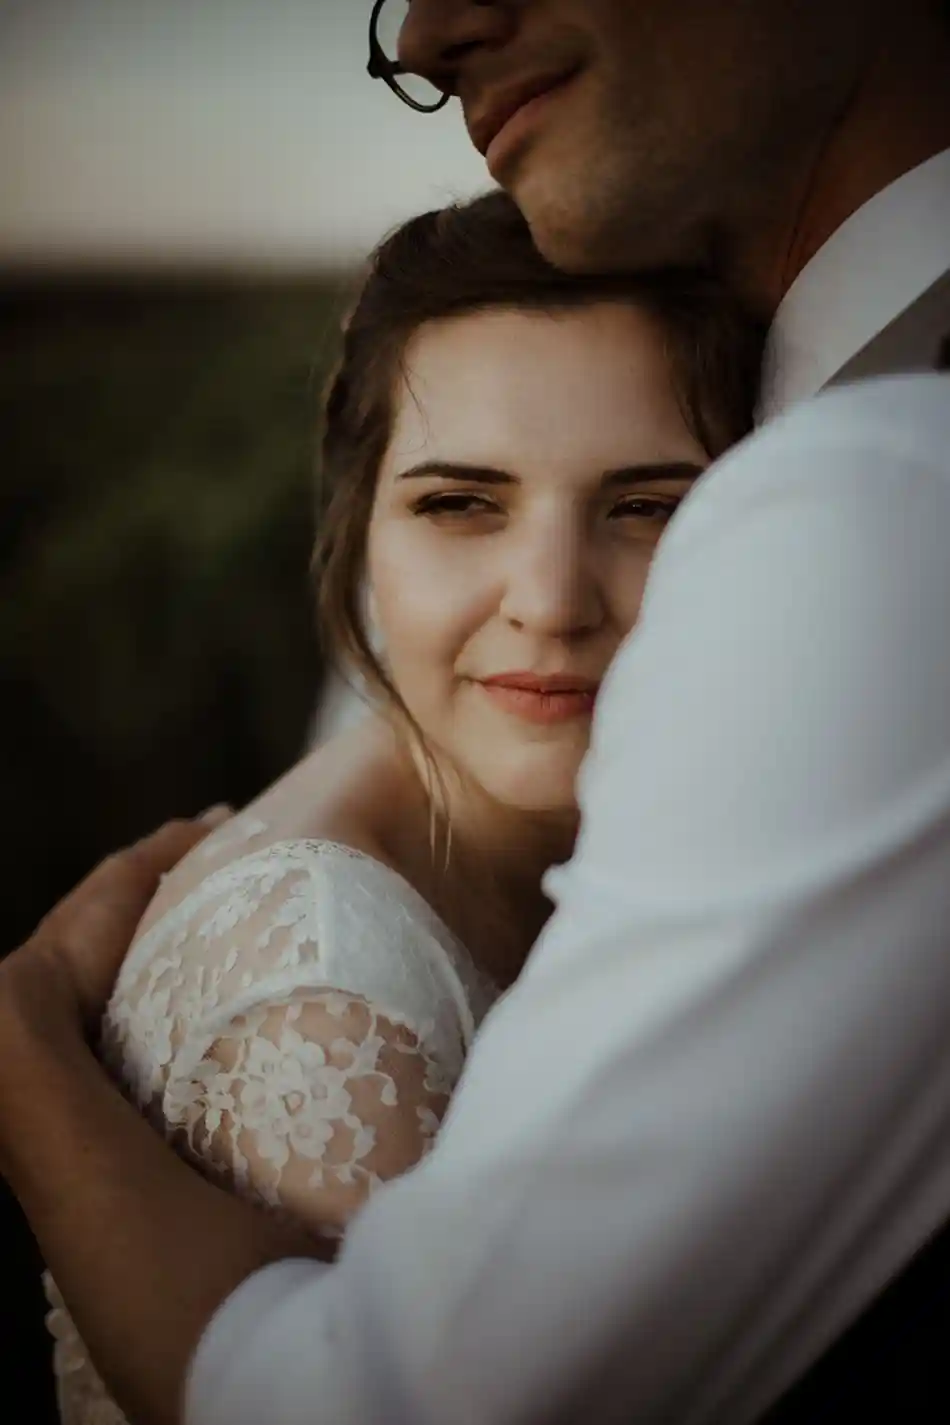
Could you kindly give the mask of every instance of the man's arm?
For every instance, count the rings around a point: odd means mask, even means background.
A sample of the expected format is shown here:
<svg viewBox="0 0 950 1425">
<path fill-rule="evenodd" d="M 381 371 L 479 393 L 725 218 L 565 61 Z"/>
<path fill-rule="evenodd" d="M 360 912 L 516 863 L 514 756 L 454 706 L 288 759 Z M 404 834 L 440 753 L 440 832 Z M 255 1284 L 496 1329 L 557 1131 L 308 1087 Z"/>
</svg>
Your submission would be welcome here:
<svg viewBox="0 0 950 1425">
<path fill-rule="evenodd" d="M 15 1042 L 8 1037 L 4 1057 L 16 1054 L 24 1075 L 13 1088 L 7 1075 L 3 1080 L 2 1124 L 4 1173 L 19 1199 L 90 1353 L 117 1399 L 137 1425 L 172 1425 L 180 1419 L 182 1385 L 190 1356 L 214 1311 L 251 1272 L 283 1258 L 318 1254 L 314 1239 L 275 1224 L 273 1219 L 213 1185 L 183 1164 L 110 1083 L 77 1035 L 48 1040 L 48 1025 L 30 1028 L 17 1019 Z"/>
<path fill-rule="evenodd" d="M 243 1286 L 214 1321 L 195 1357 L 189 1425 L 309 1422 L 570 1422 L 585 1419 L 741 1425 L 763 1411 L 851 1320 L 950 1212 L 950 558 L 950 388 L 933 378 L 838 392 L 756 437 L 689 500 L 659 552 L 640 628 L 620 657 L 601 698 L 593 751 L 583 777 L 584 829 L 574 862 L 557 880 L 559 909 L 520 981 L 483 1027 L 436 1148 L 419 1170 L 378 1194 L 352 1226 L 337 1266 L 307 1286 L 306 1268 L 277 1264 Z"/>
<path fill-rule="evenodd" d="M 214 1310 L 244 1278 L 261 1266 L 288 1256 L 316 1254 L 315 1240 L 292 1231 L 205 1181 L 181 1162 L 109 1081 L 85 1043 L 83 1029 L 91 1030 L 118 965 L 161 874 L 203 836 L 212 822 L 175 824 L 104 865 L 40 928 L 33 942 L 0 964 L 0 1170 L 19 1198 L 91 1353 L 131 1418 L 143 1425 L 171 1425 L 180 1418 L 181 1390 L 188 1359 Z"/>
<path fill-rule="evenodd" d="M 419 1169 L 380 1191 L 353 1223 L 335 1266 L 276 1261 L 238 1287 L 205 1330 L 191 1367 L 189 1425 L 505 1425 L 585 1419 L 741 1425 L 770 1403 L 907 1259 L 950 1210 L 950 753 L 949 385 L 921 379 L 838 393 L 751 441 L 688 501 L 657 558 L 640 629 L 618 660 L 602 699 L 593 753 L 583 779 L 584 832 L 574 861 L 557 886 L 561 907 L 518 984 L 487 1021 L 435 1149 Z M 115 1275 L 92 1283 L 78 1238 L 123 1241 L 125 1274 L 148 1282 L 156 1311 L 175 1310 L 194 1266 L 173 1256 L 180 1221 L 195 1210 L 194 1260 L 229 1260 L 238 1277 L 235 1217 L 203 1212 L 198 1181 L 182 1179 L 163 1206 L 140 1180 L 103 1206 L 91 1179 L 121 1177 L 140 1125 L 97 1122 L 78 1091 L 73 1107 L 94 1141 L 53 1141 L 67 1087 L 49 1071 L 41 1174 L 13 1164 L 51 1261 L 114 1384 L 164 1425 L 189 1345 L 184 1338 L 158 1380 L 147 1359 L 149 1318 L 137 1320 Z M 48 1182 L 68 1173 L 78 1207 L 55 1233 L 46 1225 Z M 220 1271 L 184 1333 L 190 1340 L 230 1279 Z M 0 1143 L 12 1143 L 10 1115 L 0 1112 Z"/>
</svg>

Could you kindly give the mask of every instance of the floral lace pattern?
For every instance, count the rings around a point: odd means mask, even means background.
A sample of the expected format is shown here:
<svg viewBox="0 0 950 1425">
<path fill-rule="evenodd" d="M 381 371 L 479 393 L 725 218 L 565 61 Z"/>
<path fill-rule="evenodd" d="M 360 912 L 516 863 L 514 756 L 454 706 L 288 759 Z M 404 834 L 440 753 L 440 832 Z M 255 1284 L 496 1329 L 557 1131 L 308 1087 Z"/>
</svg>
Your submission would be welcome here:
<svg viewBox="0 0 950 1425">
<path fill-rule="evenodd" d="M 472 1039 L 496 993 L 424 900 L 398 874 L 361 853 L 324 841 L 283 840 L 205 871 L 212 851 L 217 857 L 267 829 L 258 821 L 191 855 L 192 875 L 175 873 L 186 890 L 135 942 L 120 973 L 103 1025 L 103 1055 L 132 1100 L 189 1161 L 227 1187 L 273 1212 L 289 1214 L 322 1235 L 339 1236 L 349 1216 L 381 1182 L 407 1170 L 429 1150 Z M 100 1381 L 53 1283 L 47 1280 L 62 1425 L 126 1425 Z"/>
</svg>

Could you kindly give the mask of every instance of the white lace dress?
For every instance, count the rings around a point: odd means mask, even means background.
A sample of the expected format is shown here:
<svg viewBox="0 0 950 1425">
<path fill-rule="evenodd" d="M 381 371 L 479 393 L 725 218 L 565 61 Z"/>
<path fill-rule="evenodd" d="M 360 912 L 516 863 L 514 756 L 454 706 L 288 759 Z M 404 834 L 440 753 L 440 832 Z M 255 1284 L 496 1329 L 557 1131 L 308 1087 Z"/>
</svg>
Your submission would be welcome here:
<svg viewBox="0 0 950 1425">
<path fill-rule="evenodd" d="M 104 1023 L 104 1054 L 130 1098 L 182 1154 L 219 1182 L 267 1207 L 334 1234 L 380 1182 L 410 1168 L 430 1147 L 477 1026 L 496 994 L 428 904 L 395 872 L 363 854 L 327 841 L 296 840 L 246 847 L 266 839 L 266 826 L 245 817 L 223 827 L 189 857 L 191 889 L 146 928 L 124 963 Z M 104 1390 L 52 1280 L 46 1277 L 62 1425 L 125 1425 L 123 1416 Z"/>
</svg>

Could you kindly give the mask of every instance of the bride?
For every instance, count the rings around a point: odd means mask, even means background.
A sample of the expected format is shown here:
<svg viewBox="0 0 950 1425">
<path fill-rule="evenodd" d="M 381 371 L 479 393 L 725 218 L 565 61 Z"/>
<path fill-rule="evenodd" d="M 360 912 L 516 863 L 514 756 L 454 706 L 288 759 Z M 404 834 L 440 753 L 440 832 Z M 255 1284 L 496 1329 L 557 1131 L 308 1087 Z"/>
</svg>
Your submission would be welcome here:
<svg viewBox="0 0 950 1425">
<path fill-rule="evenodd" d="M 593 707 L 614 653 L 636 621 L 651 558 L 662 531 L 705 466 L 750 427 L 759 355 L 758 333 L 715 285 L 698 274 L 569 278 L 544 264 L 510 200 L 496 194 L 411 221 L 380 246 L 345 329 L 342 359 L 327 396 L 321 469 L 328 491 L 317 561 L 321 623 L 336 659 L 362 680 L 370 704 L 364 719 L 323 745 L 194 851 L 160 887 L 120 973 L 104 1024 L 104 1052 L 130 1097 L 201 1171 L 323 1236 L 335 1236 L 378 1183 L 410 1169 L 432 1143 L 480 1020 L 518 973 L 548 914 L 544 872 L 569 858 L 577 828 L 574 782 L 589 739 Z M 64 1425 L 107 1425 L 120 1421 L 51 1282 L 60 1408 Z"/>
</svg>

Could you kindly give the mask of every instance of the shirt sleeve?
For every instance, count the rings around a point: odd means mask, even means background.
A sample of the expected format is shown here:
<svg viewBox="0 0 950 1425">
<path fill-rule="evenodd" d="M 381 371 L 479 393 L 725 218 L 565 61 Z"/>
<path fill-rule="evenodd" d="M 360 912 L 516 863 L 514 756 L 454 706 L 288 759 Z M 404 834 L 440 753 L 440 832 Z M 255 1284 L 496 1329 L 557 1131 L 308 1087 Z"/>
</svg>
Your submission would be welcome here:
<svg viewBox="0 0 950 1425">
<path fill-rule="evenodd" d="M 434 1151 L 417 1170 L 380 1191 L 354 1221 L 334 1268 L 284 1262 L 249 1279 L 212 1321 L 196 1355 L 188 1395 L 187 1425 L 301 1424 L 560 1425 L 580 1419 L 743 1425 L 765 1410 L 907 1261 L 950 1212 L 950 563 L 950 383 L 944 377 L 896 378 L 836 391 L 780 420 L 733 452 L 687 501 L 656 558 L 639 627 L 617 659 L 603 694 L 581 788 L 583 829 L 572 863 L 550 878 L 559 907 L 520 980 L 483 1026 Z"/>
</svg>

